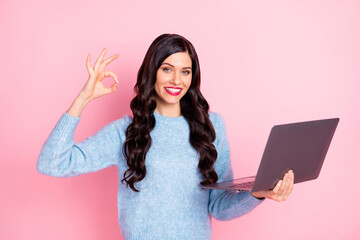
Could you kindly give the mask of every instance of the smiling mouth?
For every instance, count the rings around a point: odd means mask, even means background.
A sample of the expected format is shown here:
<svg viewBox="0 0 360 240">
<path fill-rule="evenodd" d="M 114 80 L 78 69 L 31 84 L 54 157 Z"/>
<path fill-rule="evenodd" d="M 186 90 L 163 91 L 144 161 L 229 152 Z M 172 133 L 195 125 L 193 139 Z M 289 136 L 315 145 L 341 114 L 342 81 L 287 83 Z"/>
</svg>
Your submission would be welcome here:
<svg viewBox="0 0 360 240">
<path fill-rule="evenodd" d="M 179 95 L 182 89 L 183 88 L 175 88 L 169 87 L 165 87 L 165 91 L 169 94 L 173 96 L 175 96 Z"/>
</svg>

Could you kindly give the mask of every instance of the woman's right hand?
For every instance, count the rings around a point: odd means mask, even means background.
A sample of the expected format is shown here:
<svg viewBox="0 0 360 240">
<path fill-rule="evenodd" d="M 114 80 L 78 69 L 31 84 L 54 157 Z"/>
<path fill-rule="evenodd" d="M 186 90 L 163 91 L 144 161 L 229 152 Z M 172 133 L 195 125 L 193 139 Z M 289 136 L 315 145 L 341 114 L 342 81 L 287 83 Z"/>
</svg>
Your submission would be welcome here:
<svg viewBox="0 0 360 240">
<path fill-rule="evenodd" d="M 86 64 L 89 74 L 89 78 L 81 91 L 80 95 L 88 102 L 94 99 L 102 96 L 116 91 L 119 82 L 116 75 L 111 71 L 105 71 L 105 67 L 114 60 L 120 56 L 117 54 L 108 58 L 104 60 L 103 59 L 106 52 L 106 48 L 105 47 L 96 61 L 93 69 L 90 62 L 91 58 L 90 54 L 88 55 Z M 111 77 L 116 82 L 110 87 L 105 87 L 102 82 L 102 80 L 107 77 Z"/>
</svg>

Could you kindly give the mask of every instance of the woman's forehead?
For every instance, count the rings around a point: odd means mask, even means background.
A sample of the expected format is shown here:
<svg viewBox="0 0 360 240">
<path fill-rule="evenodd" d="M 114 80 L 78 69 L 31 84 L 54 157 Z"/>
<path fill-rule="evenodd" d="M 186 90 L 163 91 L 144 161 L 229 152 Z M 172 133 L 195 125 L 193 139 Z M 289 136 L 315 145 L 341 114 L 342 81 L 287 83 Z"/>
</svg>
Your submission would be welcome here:
<svg viewBox="0 0 360 240">
<path fill-rule="evenodd" d="M 178 52 L 169 56 L 164 60 L 162 64 L 167 64 L 174 67 L 190 67 L 191 69 L 192 61 L 190 55 L 186 52 Z"/>
</svg>

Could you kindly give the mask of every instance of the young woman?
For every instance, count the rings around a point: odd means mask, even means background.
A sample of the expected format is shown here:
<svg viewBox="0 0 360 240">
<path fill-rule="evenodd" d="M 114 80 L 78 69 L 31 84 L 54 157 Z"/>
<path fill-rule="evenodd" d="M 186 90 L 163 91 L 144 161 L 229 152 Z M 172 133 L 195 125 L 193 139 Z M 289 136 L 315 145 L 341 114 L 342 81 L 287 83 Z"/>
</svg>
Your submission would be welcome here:
<svg viewBox="0 0 360 240">
<path fill-rule="evenodd" d="M 211 216 L 220 220 L 230 220 L 241 216 L 249 212 L 267 198 L 279 201 L 286 200 L 293 188 L 294 176 L 290 170 L 273 190 L 258 192 L 237 192 L 203 189 L 200 185 L 232 179 L 233 175 L 230 160 L 229 146 L 226 134 L 224 122 L 220 115 L 209 111 L 209 105 L 200 90 L 200 69 L 197 54 L 192 44 L 182 36 L 175 34 L 163 34 L 155 39 L 148 50 L 138 73 L 135 89 L 136 95 L 130 105 L 133 116 L 125 116 L 108 124 L 92 136 L 79 143 L 74 142 L 74 132 L 79 121 L 82 110 L 92 100 L 115 91 L 118 83 L 116 75 L 110 71 L 105 71 L 105 67 L 119 56 L 117 54 L 104 60 L 105 48 L 92 68 L 89 55 L 87 59 L 87 69 L 89 73 L 89 79 L 69 109 L 63 114 L 43 146 L 37 164 L 38 172 L 57 177 L 67 177 L 95 171 L 114 165 L 118 167 L 118 173 L 121 178 L 118 189 L 118 210 L 119 224 L 125 239 L 211 239 Z M 115 84 L 108 88 L 103 86 L 102 81 L 106 77 L 113 77 Z"/>
</svg>

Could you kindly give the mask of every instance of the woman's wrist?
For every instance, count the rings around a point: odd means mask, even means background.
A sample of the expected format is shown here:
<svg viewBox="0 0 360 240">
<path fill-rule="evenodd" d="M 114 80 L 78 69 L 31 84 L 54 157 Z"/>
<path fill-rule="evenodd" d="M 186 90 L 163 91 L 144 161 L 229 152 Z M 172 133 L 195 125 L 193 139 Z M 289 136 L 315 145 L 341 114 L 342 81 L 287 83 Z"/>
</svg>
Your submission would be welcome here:
<svg viewBox="0 0 360 240">
<path fill-rule="evenodd" d="M 86 98 L 80 93 L 73 102 L 69 109 L 68 108 L 67 114 L 68 114 L 75 117 L 80 117 L 81 114 L 86 105 L 90 102 L 90 99 Z"/>
</svg>

